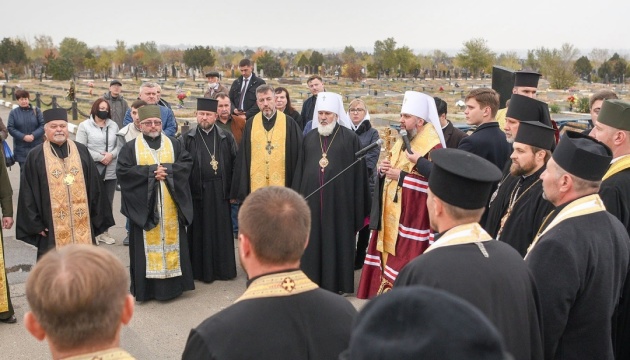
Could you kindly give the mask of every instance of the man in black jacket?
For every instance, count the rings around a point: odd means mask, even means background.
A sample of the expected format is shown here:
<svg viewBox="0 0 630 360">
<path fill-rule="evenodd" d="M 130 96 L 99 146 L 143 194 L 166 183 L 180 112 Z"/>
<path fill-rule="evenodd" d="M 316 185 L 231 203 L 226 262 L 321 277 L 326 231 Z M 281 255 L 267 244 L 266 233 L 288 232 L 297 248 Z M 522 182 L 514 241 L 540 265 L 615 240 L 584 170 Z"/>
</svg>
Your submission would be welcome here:
<svg viewBox="0 0 630 360">
<path fill-rule="evenodd" d="M 303 124 L 307 124 L 308 122 L 313 120 L 315 106 L 317 98 L 318 93 L 326 91 L 324 87 L 323 81 L 321 76 L 317 75 L 311 75 L 307 80 L 307 84 L 311 92 L 312 96 L 305 100 L 302 106 L 301 116 Z"/>
<path fill-rule="evenodd" d="M 256 114 L 260 111 L 256 102 L 256 89 L 261 85 L 265 84 L 264 80 L 256 76 L 252 71 L 252 62 L 248 59 L 242 59 L 239 63 L 239 69 L 242 75 L 232 83 L 229 93 L 232 109 L 232 114 L 238 116 L 244 116 L 245 119 L 248 119 Z"/>
</svg>

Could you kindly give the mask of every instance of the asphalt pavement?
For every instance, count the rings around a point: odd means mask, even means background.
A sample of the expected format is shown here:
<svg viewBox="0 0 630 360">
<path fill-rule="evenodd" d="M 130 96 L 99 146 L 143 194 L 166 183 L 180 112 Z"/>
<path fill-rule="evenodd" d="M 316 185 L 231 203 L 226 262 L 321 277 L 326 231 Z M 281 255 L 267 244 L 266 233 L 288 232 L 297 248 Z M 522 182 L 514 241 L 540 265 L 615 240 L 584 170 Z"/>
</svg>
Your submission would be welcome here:
<svg viewBox="0 0 630 360">
<path fill-rule="evenodd" d="M 134 316 L 129 325 L 123 328 L 121 336 L 121 346 L 139 359 L 180 359 L 190 330 L 205 319 L 232 304 L 245 291 L 246 275 L 238 265 L 237 279 L 227 281 L 216 281 L 211 284 L 195 281 L 196 290 L 185 292 L 182 296 L 167 302 L 151 301 L 136 304 Z M 0 359 L 50 359 L 50 353 L 46 343 L 38 341 L 28 333 L 23 324 L 23 316 L 29 309 L 25 296 L 25 282 L 36 259 L 36 249 L 32 246 L 15 239 L 15 225 L 12 229 L 3 231 L 5 259 L 12 300 L 18 320 L 17 324 L 0 324 Z M 124 217 L 120 213 L 120 192 L 116 192 L 113 206 L 116 225 L 108 232 L 118 241 L 113 245 L 99 245 L 115 254 L 128 268 L 129 264 L 128 247 L 123 246 L 122 241 L 126 234 Z M 13 189 L 13 204 L 15 213 L 19 188 L 19 166 L 15 165 L 8 171 Z M 353 294 L 346 297 L 358 309 L 367 301 L 358 299 Z M 9 109 L 0 105 L 0 116 L 7 125 Z M 355 271 L 355 291 L 358 286 L 360 271 Z M 226 336 L 238 336 L 238 334 L 226 334 Z"/>
</svg>

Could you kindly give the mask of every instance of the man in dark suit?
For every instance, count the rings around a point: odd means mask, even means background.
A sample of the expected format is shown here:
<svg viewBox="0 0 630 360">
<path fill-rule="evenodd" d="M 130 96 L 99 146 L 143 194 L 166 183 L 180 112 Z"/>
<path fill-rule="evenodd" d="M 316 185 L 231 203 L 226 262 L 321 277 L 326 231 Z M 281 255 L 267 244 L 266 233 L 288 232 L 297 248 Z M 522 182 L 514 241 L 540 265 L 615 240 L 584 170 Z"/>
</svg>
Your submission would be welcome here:
<svg viewBox="0 0 630 360">
<path fill-rule="evenodd" d="M 232 112 L 233 116 L 243 117 L 247 119 L 255 115 L 260 111 L 256 102 L 256 90 L 260 85 L 265 84 L 265 81 L 255 75 L 252 71 L 252 62 L 248 59 L 242 59 L 239 63 L 239 69 L 242 75 L 232 83 L 229 93 L 229 97 L 231 102 Z"/>
<path fill-rule="evenodd" d="M 454 126 L 447 118 L 447 102 L 438 97 L 434 97 L 439 118 L 447 148 L 457 148 L 459 144 L 462 139 L 468 136 L 468 135 L 459 129 Z"/>
<path fill-rule="evenodd" d="M 476 130 L 469 136 L 460 141 L 458 148 L 480 156 L 496 165 L 500 169 L 502 169 L 509 157 L 511 151 L 510 147 L 495 118 L 499 105 L 499 95 L 495 90 L 488 88 L 478 88 L 472 90 L 465 98 L 466 107 L 465 114 L 467 124 L 477 126 Z"/>
</svg>

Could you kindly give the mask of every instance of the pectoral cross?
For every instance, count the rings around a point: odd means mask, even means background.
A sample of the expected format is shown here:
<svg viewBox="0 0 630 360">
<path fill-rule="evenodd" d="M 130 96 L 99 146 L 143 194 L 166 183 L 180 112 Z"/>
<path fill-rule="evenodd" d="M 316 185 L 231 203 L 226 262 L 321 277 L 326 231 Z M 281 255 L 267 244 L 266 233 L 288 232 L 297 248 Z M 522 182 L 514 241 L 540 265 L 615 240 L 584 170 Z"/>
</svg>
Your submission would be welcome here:
<svg viewBox="0 0 630 360">
<path fill-rule="evenodd" d="M 214 155 L 211 155 L 211 160 L 210 162 L 211 166 L 215 173 L 215 175 L 217 174 L 218 166 L 218 161 L 216 160 Z"/>
<path fill-rule="evenodd" d="M 271 154 L 271 152 L 274 148 L 274 147 L 271 143 L 271 141 L 267 141 L 267 144 L 265 148 L 267 150 L 268 154 Z"/>
</svg>

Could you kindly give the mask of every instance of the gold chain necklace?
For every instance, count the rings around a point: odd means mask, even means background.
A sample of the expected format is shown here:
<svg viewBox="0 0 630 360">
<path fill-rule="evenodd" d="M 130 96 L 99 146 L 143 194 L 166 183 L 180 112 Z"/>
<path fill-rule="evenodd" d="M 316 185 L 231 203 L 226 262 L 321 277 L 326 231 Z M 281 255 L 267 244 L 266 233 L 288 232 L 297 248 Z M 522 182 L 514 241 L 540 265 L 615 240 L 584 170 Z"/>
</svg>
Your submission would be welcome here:
<svg viewBox="0 0 630 360">
<path fill-rule="evenodd" d="M 213 137 L 214 140 L 213 145 L 213 150 L 211 153 L 204 139 L 202 134 L 200 132 L 200 137 L 206 148 L 211 157 L 210 165 L 214 171 L 215 175 L 217 174 L 218 166 L 218 162 L 215 157 L 216 151 L 216 136 Z M 215 125 L 212 125 L 214 126 L 210 129 L 208 133 L 212 131 L 213 130 Z"/>
<path fill-rule="evenodd" d="M 263 127 L 264 132 L 265 130 L 266 141 L 267 139 L 267 144 L 265 148 L 270 156 L 271 154 L 271 153 L 274 148 L 273 144 L 272 146 L 273 133 L 275 129 L 275 123 L 274 126 L 271 130 L 272 131 L 268 131 Z M 271 136 L 271 137 L 269 136 L 270 134 Z"/>
<path fill-rule="evenodd" d="M 325 152 L 323 146 L 321 138 L 323 136 L 319 135 L 320 146 L 322 153 L 322 157 L 319 161 L 319 164 L 321 168 L 321 172 L 324 172 L 324 168 L 328 166 L 329 165 L 329 161 L 327 157 L 327 153 L 332 145 L 337 134 L 341 126 L 339 126 L 335 132 L 331 141 L 326 150 Z"/>
<path fill-rule="evenodd" d="M 517 197 L 515 195 L 516 191 L 519 187 L 517 186 L 514 188 L 510 196 L 510 201 L 505 215 L 501 219 L 501 226 L 497 234 L 497 241 L 501 234 L 505 224 L 510 216 L 513 209 L 517 202 L 536 184 L 542 180 L 539 178 L 533 183 L 523 192 Z"/>
<path fill-rule="evenodd" d="M 63 169 L 65 174 L 63 181 L 68 186 L 72 185 L 74 182 L 75 178 L 73 174 L 68 172 L 66 168 L 66 164 L 65 159 L 61 159 L 54 148 L 51 142 L 50 147 L 54 155 L 62 164 Z M 70 150 L 68 142 L 66 141 L 68 156 L 70 156 Z"/>
</svg>

